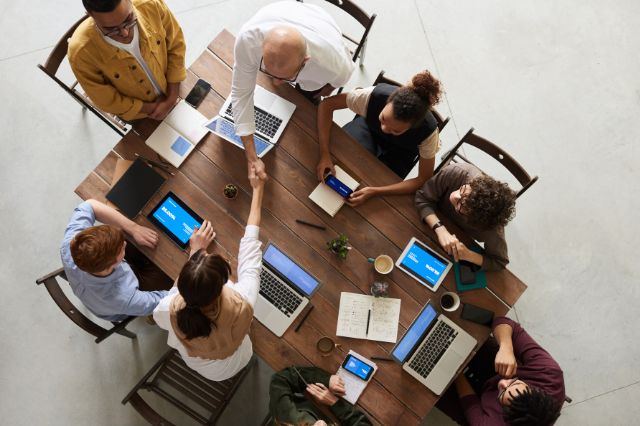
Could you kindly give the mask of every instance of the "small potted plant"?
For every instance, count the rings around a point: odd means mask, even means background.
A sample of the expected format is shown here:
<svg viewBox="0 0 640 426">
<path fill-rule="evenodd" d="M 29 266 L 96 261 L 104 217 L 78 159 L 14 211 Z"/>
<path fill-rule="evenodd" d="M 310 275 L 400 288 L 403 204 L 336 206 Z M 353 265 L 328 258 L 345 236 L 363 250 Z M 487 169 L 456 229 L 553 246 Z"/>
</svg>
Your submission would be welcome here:
<svg viewBox="0 0 640 426">
<path fill-rule="evenodd" d="M 344 234 L 340 234 L 339 236 L 327 242 L 328 249 L 341 259 L 346 259 L 348 253 L 351 248 L 348 243 L 348 237 Z"/>
<path fill-rule="evenodd" d="M 238 190 L 237 186 L 233 184 L 226 184 L 223 191 L 224 196 L 229 199 L 233 199 L 237 196 Z"/>
</svg>

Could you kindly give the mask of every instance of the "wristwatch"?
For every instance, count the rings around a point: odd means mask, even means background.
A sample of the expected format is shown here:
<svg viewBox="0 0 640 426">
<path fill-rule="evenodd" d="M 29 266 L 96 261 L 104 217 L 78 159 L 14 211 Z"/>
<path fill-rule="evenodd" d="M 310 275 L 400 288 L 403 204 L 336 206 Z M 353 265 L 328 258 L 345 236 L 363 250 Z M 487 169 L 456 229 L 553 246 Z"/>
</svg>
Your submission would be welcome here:
<svg viewBox="0 0 640 426">
<path fill-rule="evenodd" d="M 439 221 L 437 222 L 432 226 L 432 230 L 434 231 L 438 228 L 444 226 L 442 222 Z"/>
</svg>

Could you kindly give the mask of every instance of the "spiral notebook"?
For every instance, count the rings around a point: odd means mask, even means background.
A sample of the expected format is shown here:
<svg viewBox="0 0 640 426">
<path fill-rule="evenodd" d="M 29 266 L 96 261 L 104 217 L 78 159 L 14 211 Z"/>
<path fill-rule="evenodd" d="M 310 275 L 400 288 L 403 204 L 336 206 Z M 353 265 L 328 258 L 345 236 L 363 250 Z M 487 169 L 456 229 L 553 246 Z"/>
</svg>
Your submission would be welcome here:
<svg viewBox="0 0 640 426">
<path fill-rule="evenodd" d="M 323 182 L 321 182 L 308 197 L 313 201 L 332 217 L 338 212 L 345 202 L 345 199 Z M 359 185 L 359 183 L 336 164 L 335 169 L 335 176 L 352 190 L 355 190 Z"/>
</svg>

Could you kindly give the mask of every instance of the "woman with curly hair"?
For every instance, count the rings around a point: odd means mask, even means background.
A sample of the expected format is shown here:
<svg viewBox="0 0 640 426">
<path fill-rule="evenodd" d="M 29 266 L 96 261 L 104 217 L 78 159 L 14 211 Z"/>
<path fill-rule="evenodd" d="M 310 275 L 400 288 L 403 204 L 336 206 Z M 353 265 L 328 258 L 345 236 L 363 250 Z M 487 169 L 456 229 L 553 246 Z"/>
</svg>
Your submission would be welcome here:
<svg viewBox="0 0 640 426">
<path fill-rule="evenodd" d="M 327 172 L 335 173 L 334 166 L 330 153 L 329 145 L 333 111 L 348 108 L 358 115 L 354 120 L 344 126 L 344 130 L 403 179 L 412 170 L 416 157 L 419 157 L 419 169 L 417 177 L 382 187 L 364 187 L 354 192 L 347 202 L 354 206 L 362 203 L 372 196 L 381 195 L 413 193 L 425 183 L 433 174 L 436 154 L 440 145 L 436 119 L 430 111 L 439 101 L 442 92 L 440 83 L 429 71 L 423 71 L 413 76 L 409 84 L 399 87 L 387 84 L 381 84 L 326 98 L 320 104 L 318 110 L 318 131 L 320 150 L 320 157 L 317 167 L 317 178 L 322 181 Z"/>
<path fill-rule="evenodd" d="M 443 168 L 416 193 L 415 201 L 420 217 L 436 234 L 443 249 L 457 261 L 464 260 L 482 267 L 483 270 L 499 270 L 505 268 L 509 261 L 504 228 L 515 215 L 516 193 L 505 183 L 500 182 L 484 174 L 475 165 L 453 163 Z M 449 218 L 473 239 L 484 243 L 484 253 L 473 252 L 442 224 L 437 214 L 436 210 Z"/>
</svg>

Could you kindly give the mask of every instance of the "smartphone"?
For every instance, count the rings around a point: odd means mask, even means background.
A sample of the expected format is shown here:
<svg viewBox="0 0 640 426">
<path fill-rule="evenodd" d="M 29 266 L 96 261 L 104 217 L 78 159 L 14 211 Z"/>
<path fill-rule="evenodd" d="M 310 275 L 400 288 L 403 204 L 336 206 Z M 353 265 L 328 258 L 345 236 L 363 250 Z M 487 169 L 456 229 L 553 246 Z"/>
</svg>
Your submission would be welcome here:
<svg viewBox="0 0 640 426">
<path fill-rule="evenodd" d="M 204 99 L 211 88 L 211 85 L 207 82 L 201 79 L 199 79 L 185 99 L 186 102 L 194 108 L 198 108 L 198 107 Z"/>
<path fill-rule="evenodd" d="M 373 366 L 368 364 L 362 360 L 356 357 L 352 354 L 349 354 L 345 359 L 342 365 L 342 368 L 360 378 L 365 381 L 368 381 L 372 374 L 374 370 Z"/>
<path fill-rule="evenodd" d="M 462 284 L 475 284 L 476 280 L 475 268 L 467 262 L 461 260 L 459 264 L 460 276 L 460 280 Z"/>
<path fill-rule="evenodd" d="M 338 179 L 332 174 L 327 174 L 324 180 L 326 184 L 344 198 L 348 198 L 351 194 L 354 191 Z"/>
<path fill-rule="evenodd" d="M 493 312 L 483 308 L 467 303 L 463 305 L 463 309 L 461 313 L 461 318 L 479 324 L 487 326 L 491 326 L 494 316 Z"/>
</svg>

